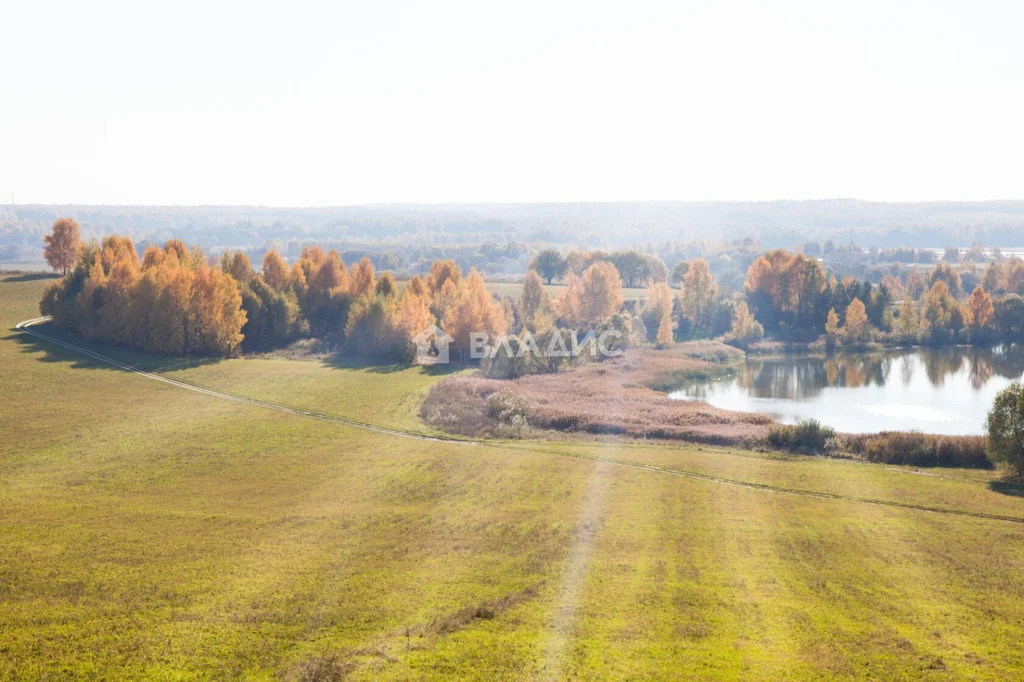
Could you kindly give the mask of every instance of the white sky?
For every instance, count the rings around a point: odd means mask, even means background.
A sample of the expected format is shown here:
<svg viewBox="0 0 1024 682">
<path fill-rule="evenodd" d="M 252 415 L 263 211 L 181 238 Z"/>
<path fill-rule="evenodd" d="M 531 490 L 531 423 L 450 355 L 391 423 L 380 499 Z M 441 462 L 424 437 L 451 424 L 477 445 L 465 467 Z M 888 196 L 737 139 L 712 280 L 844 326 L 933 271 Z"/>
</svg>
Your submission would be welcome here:
<svg viewBox="0 0 1024 682">
<path fill-rule="evenodd" d="M 853 197 L 878 200 L 1024 198 L 1021 165 L 1024 154 L 1024 10 L 1020 2 L 503 2 L 132 2 L 57 2 L 14 0 L 0 6 L 0 200 L 39 203 L 339 205 L 364 202 L 537 201 L 661 199 L 701 200 Z"/>
</svg>

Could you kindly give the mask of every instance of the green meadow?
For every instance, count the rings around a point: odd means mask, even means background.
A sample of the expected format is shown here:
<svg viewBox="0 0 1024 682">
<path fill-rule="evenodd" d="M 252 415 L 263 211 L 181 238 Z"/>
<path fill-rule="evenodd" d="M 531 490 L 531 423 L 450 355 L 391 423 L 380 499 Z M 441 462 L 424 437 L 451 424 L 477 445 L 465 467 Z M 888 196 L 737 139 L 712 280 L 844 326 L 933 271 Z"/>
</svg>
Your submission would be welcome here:
<svg viewBox="0 0 1024 682">
<path fill-rule="evenodd" d="M 385 433 L 212 397 L 108 366 L 14 330 L 15 323 L 38 315 L 37 304 L 48 278 L 0 274 L 0 679 L 519 679 L 840 678 L 1013 679 L 1024 672 L 1024 490 L 1000 482 L 996 472 L 949 469 L 929 470 L 694 446 L 560 441 L 457 442 L 416 437 L 437 434 L 418 419 L 419 401 L 444 372 L 316 358 L 262 357 L 214 361 L 155 358 L 106 347 L 110 355 L 189 384 L 401 431 Z"/>
</svg>

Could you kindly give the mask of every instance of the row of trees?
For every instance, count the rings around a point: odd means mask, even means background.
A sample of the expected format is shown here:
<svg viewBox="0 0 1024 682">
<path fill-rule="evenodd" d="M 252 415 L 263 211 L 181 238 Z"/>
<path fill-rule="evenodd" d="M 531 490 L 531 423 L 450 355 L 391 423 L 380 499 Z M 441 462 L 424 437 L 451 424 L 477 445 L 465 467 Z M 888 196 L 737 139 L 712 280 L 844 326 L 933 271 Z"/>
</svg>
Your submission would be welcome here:
<svg viewBox="0 0 1024 682">
<path fill-rule="evenodd" d="M 545 249 L 537 254 L 531 262 L 530 267 L 535 271 L 549 284 L 556 279 L 560 280 L 571 274 L 581 278 L 590 266 L 598 262 L 608 262 L 615 266 L 625 287 L 641 287 L 654 283 L 667 281 L 669 273 L 664 263 L 656 256 L 629 250 L 606 253 L 602 251 L 569 251 L 565 257 L 557 249 Z"/>
<path fill-rule="evenodd" d="M 134 244 L 129 237 L 108 236 L 98 245 L 87 245 L 76 255 L 77 259 L 64 279 L 48 288 L 40 305 L 41 313 L 52 315 L 57 326 L 75 331 L 88 339 L 104 341 L 140 348 L 148 352 L 174 355 L 197 354 L 223 355 L 232 352 L 242 340 L 241 330 L 246 321 L 238 288 L 233 278 L 219 268 L 208 265 L 201 251 L 187 249 L 181 241 L 171 240 L 163 248 L 150 247 L 140 261 Z"/>
<path fill-rule="evenodd" d="M 378 276 L 368 257 L 348 268 L 337 252 L 311 245 L 291 267 L 274 249 L 267 252 L 257 272 L 245 253 L 224 251 L 218 261 L 211 261 L 198 248 L 190 250 L 178 239 L 145 249 L 142 259 L 129 237 L 108 236 L 99 244 L 81 246 L 74 221 L 57 221 L 46 251 L 67 275 L 48 289 L 40 306 L 42 313 L 52 315 L 57 325 L 92 339 L 122 344 L 165 355 L 229 354 L 238 349 L 263 350 L 283 345 L 300 336 L 319 337 L 351 353 L 399 358 L 410 354 L 412 337 L 435 322 L 454 338 L 455 352 L 468 350 L 471 332 L 484 332 L 496 339 L 514 326 L 539 331 L 556 327 L 595 327 L 622 307 L 622 282 L 616 268 L 607 261 L 595 261 L 578 277 L 570 273 L 561 297 L 551 301 L 536 272 L 528 274 L 520 303 L 497 299 L 487 292 L 482 276 L 474 269 L 465 277 L 453 261 L 434 261 L 426 277 L 413 276 L 402 289 L 388 271 Z"/>
<path fill-rule="evenodd" d="M 534 261 L 539 269 L 527 272 L 520 301 L 489 295 L 480 274 L 473 269 L 465 278 L 454 261 L 434 261 L 425 277 L 415 276 L 402 289 L 388 271 L 378 276 L 368 257 L 348 267 L 337 252 L 307 246 L 291 267 L 275 250 L 267 251 L 257 272 L 244 252 L 225 251 L 216 263 L 176 240 L 146 249 L 141 260 L 128 237 L 107 237 L 101 244 L 81 247 L 75 222 L 61 219 L 47 239 L 46 254 L 54 267 L 67 272 L 63 281 L 49 290 L 41 307 L 60 324 L 95 339 L 111 341 L 165 354 L 230 353 L 236 349 L 263 350 L 283 345 L 300 336 L 321 338 L 352 353 L 393 357 L 409 355 L 413 335 L 435 322 L 453 336 L 455 352 L 468 350 L 471 331 L 483 331 L 495 338 L 507 332 L 595 329 L 623 311 L 624 280 L 616 261 L 629 271 L 651 279 L 643 307 L 630 305 L 616 321 L 632 339 L 643 338 L 665 346 L 675 340 L 730 335 L 745 342 L 766 336 L 809 341 L 824 334 L 831 341 L 863 341 L 884 332 L 910 341 L 1024 340 L 1024 298 L 1010 293 L 994 299 L 980 283 L 964 298 L 962 273 L 948 263 L 935 267 L 923 278 L 915 268 L 903 279 L 892 276 L 875 286 L 866 281 L 829 277 L 818 259 L 780 249 L 761 254 L 748 267 L 742 301 L 723 294 L 706 259 L 679 260 L 670 276 L 680 290 L 670 289 L 667 272 L 637 252 L 571 252 L 565 259 L 555 250 L 540 253 Z M 1003 291 L 1024 275 L 1024 263 L 994 261 L 983 279 Z M 543 279 L 563 278 L 561 294 L 553 300 L 545 289 Z M 903 299 L 901 305 L 893 306 L 893 290 Z"/>
<path fill-rule="evenodd" d="M 750 267 L 745 285 L 746 301 L 767 334 L 783 339 L 812 340 L 824 333 L 830 341 L 863 341 L 883 333 L 892 335 L 900 340 L 943 343 L 968 341 L 983 342 L 1024 340 L 1019 331 L 1021 297 L 1016 294 L 1005 294 L 994 300 L 983 284 L 976 284 L 969 295 L 965 295 L 961 272 L 948 263 L 932 268 L 925 279 L 915 268 L 910 270 L 905 280 L 887 276 L 878 287 L 866 281 L 828 279 L 820 262 L 803 254 L 774 250 L 758 258 Z M 1012 284 L 1009 273 L 1018 272 L 1017 265 L 1000 265 L 994 261 L 984 277 L 998 290 L 1005 291 L 1005 285 Z M 900 305 L 893 305 L 893 291 L 901 297 Z M 1024 276 L 1024 265 L 1019 270 Z"/>
</svg>

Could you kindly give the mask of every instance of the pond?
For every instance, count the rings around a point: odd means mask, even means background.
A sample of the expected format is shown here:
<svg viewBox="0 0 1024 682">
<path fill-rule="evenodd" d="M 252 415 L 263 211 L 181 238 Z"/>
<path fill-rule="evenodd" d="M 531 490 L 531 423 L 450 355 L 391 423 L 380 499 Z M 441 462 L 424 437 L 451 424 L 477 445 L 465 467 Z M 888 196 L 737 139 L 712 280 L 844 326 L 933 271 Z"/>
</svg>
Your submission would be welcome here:
<svg viewBox="0 0 1024 682">
<path fill-rule="evenodd" d="M 996 394 L 1024 373 L 1024 346 L 985 348 L 955 347 L 906 349 L 864 353 L 838 353 L 826 355 L 795 355 L 748 358 L 737 375 L 723 379 L 689 383 L 669 395 L 680 400 L 700 400 L 724 409 L 770 414 L 783 424 L 813 418 L 841 432 L 862 433 L 890 430 L 915 430 L 928 433 L 968 435 L 983 433 L 986 416 Z"/>
</svg>

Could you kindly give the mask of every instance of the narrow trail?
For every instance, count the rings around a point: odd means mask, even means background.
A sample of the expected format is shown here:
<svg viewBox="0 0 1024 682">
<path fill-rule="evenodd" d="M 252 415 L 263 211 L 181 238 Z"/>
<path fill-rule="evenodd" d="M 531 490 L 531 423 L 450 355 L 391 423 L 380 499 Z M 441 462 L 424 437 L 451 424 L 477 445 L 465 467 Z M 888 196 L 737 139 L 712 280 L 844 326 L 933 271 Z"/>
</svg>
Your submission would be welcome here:
<svg viewBox="0 0 1024 682">
<path fill-rule="evenodd" d="M 300 409 L 281 404 L 264 401 L 206 388 L 140 369 L 86 348 L 60 340 L 30 327 L 49 321 L 50 317 L 40 317 L 18 323 L 16 329 L 37 338 L 89 357 L 98 361 L 141 376 L 150 379 L 213 397 L 287 413 L 340 424 L 384 434 L 429 441 L 477 445 L 479 441 L 452 439 L 431 436 L 373 425 L 344 418 Z"/>
<path fill-rule="evenodd" d="M 526 443 L 509 443 L 426 435 L 404 430 L 379 426 L 345 418 L 311 411 L 206 388 L 140 369 L 79 345 L 70 343 L 41 332 L 31 327 L 50 321 L 49 317 L 43 316 L 21 322 L 14 326 L 16 330 L 36 338 L 139 376 L 212 397 L 294 415 L 343 425 L 382 434 L 425 441 L 470 446 L 479 446 L 571 458 L 670 475 L 719 484 L 755 490 L 828 500 L 841 501 L 981 519 L 1024 524 L 1024 518 L 1020 517 L 911 503 L 860 497 L 828 492 L 798 489 L 734 479 L 691 471 L 631 461 L 612 459 L 600 456 L 560 451 Z"/>
</svg>

